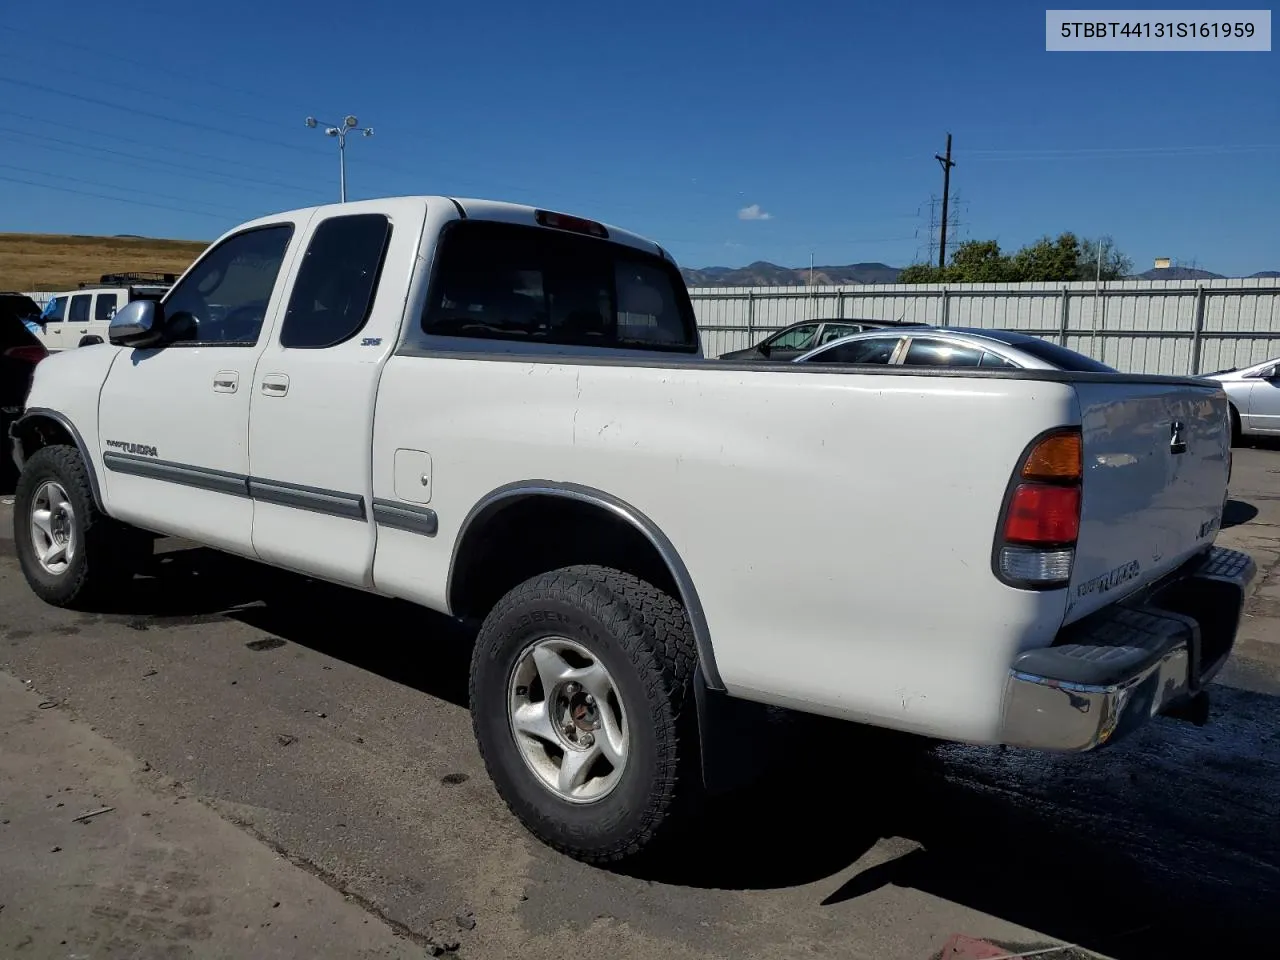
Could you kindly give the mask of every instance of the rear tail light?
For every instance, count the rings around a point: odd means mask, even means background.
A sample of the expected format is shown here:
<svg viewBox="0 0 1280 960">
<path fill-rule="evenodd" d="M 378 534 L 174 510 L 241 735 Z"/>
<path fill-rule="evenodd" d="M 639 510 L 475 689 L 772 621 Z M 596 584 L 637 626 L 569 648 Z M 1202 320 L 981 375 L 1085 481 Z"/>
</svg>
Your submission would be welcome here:
<svg viewBox="0 0 1280 960">
<path fill-rule="evenodd" d="M 1066 585 L 1070 578 L 1080 528 L 1082 469 L 1082 438 L 1078 429 L 1066 429 L 1052 432 L 1037 439 L 1025 453 L 1012 479 L 999 522 L 994 560 L 995 572 L 1002 581 L 1011 586 L 1035 589 L 1058 588 Z"/>
<path fill-rule="evenodd" d="M 41 345 L 28 345 L 8 348 L 4 350 L 4 356 L 12 358 L 22 360 L 35 364 L 46 358 L 49 352 Z"/>
</svg>

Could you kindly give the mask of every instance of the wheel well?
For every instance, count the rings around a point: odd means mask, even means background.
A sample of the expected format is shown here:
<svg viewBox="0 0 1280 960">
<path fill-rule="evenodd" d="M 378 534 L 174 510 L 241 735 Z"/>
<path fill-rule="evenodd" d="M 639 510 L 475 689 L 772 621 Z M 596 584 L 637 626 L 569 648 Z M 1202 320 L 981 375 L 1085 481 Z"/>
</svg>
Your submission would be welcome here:
<svg viewBox="0 0 1280 960">
<path fill-rule="evenodd" d="M 551 495 L 534 495 L 504 500 L 482 511 L 466 528 L 454 560 L 449 587 L 450 608 L 456 616 L 482 619 L 504 594 L 521 582 L 542 572 L 576 564 L 599 564 L 632 573 L 678 599 L 682 597 L 674 576 L 660 552 L 641 530 L 611 510 L 589 502 Z"/>
<path fill-rule="evenodd" d="M 65 444 L 79 448 L 76 439 L 67 427 L 52 417 L 37 415 L 25 417 L 18 421 L 14 429 L 14 435 L 21 448 L 20 454 L 24 462 L 35 452 L 44 447 L 57 444 Z"/>
</svg>

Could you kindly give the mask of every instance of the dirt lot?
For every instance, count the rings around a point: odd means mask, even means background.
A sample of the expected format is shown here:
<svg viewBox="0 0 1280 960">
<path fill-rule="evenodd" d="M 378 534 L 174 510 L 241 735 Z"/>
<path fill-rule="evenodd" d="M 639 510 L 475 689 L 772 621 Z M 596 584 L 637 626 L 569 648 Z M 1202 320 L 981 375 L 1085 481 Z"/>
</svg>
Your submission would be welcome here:
<svg viewBox="0 0 1280 960">
<path fill-rule="evenodd" d="M 848 739 L 825 739 L 800 726 L 772 747 L 770 773 L 761 784 L 715 807 L 676 854 L 628 875 L 587 868 L 534 843 L 496 799 L 473 745 L 465 701 L 466 638 L 439 617 L 196 550 L 171 551 L 117 608 L 84 615 L 52 609 L 33 600 L 18 571 L 10 539 L 0 541 L 0 799 L 0 955 L 19 957 L 310 957 L 421 956 L 450 947 L 458 957 L 823 957 L 926 960 L 956 931 L 1032 950 L 1069 942 L 1121 960 L 1275 955 L 1280 929 L 1280 834 L 1275 825 L 1280 756 L 1280 452 L 1239 450 L 1224 543 L 1251 550 L 1262 570 L 1245 619 L 1238 654 L 1215 689 L 1211 725 L 1201 728 L 1165 720 L 1098 754 L 1072 757 L 951 746 L 909 761 Z M 11 535 L 10 509 L 0 504 L 0 539 Z"/>
<path fill-rule="evenodd" d="M 20 292 L 74 289 L 81 281 L 96 281 L 103 273 L 132 271 L 181 273 L 207 245 L 202 242 L 157 239 L 0 233 L 0 289 Z"/>
</svg>

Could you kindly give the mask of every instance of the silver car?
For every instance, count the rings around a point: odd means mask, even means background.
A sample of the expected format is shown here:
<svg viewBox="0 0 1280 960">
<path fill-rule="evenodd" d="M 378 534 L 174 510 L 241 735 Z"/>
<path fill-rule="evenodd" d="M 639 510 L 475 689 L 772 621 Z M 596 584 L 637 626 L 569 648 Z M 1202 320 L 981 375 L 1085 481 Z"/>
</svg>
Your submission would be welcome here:
<svg viewBox="0 0 1280 960">
<path fill-rule="evenodd" d="M 1084 372 L 1117 373 L 1115 369 L 1079 353 L 1034 336 L 1012 331 L 980 328 L 938 327 L 915 327 L 896 330 L 871 331 L 850 335 L 815 348 L 797 357 L 794 363 L 863 364 L 902 366 L 967 367 L 1058 370 Z"/>
<path fill-rule="evenodd" d="M 1273 358 L 1245 368 L 1221 371 L 1201 376 L 1220 383 L 1229 399 L 1232 422 L 1233 439 L 1238 440 L 1241 436 L 1280 435 L 1280 359 Z"/>
</svg>

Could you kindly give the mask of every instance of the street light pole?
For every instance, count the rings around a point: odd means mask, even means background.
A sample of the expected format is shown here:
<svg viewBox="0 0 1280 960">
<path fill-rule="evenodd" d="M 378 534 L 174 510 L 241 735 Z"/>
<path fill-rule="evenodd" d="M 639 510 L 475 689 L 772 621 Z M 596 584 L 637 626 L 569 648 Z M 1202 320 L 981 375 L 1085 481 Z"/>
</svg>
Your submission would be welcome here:
<svg viewBox="0 0 1280 960">
<path fill-rule="evenodd" d="M 348 132 L 358 132 L 364 137 L 373 136 L 373 128 L 359 128 L 357 118 L 353 115 L 347 115 L 341 125 L 325 124 L 325 135 L 338 139 L 340 167 L 340 201 L 346 203 L 345 148 L 345 140 Z M 306 127 L 314 129 L 322 123 L 315 118 L 308 116 L 305 121 Z"/>
</svg>

